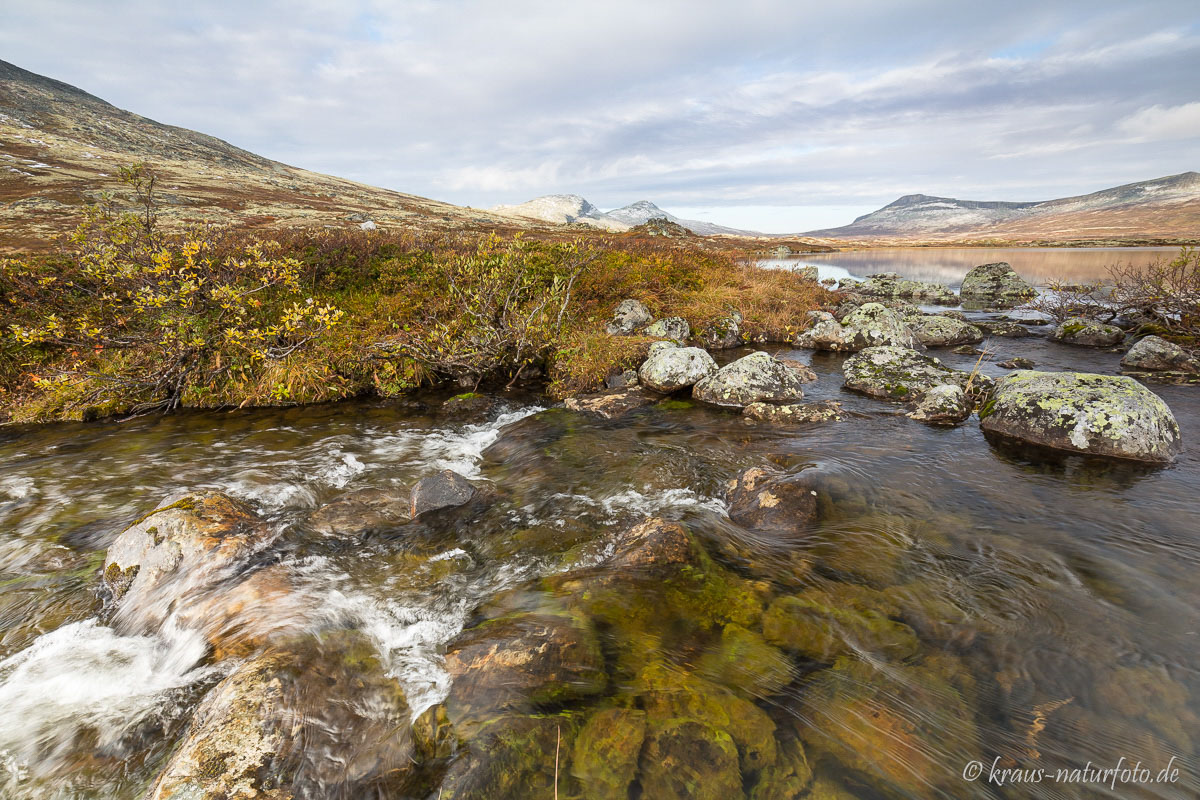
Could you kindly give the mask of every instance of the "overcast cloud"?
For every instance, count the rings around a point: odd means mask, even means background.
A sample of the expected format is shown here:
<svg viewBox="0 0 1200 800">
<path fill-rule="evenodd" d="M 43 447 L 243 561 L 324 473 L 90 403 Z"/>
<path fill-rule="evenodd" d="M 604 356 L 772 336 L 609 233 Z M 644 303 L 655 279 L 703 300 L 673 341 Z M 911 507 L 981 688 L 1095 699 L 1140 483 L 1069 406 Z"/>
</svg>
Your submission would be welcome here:
<svg viewBox="0 0 1200 800">
<path fill-rule="evenodd" d="M 703 2 L 323 2 L 85 2 L 0 0 L 0 58 L 80 87 L 133 112 L 221 137 L 248 150 L 302 167 L 465 205 L 484 207 L 556 192 L 581 194 L 605 209 L 647 198 L 674 212 L 761 230 L 794 231 L 841 223 L 911 192 L 975 199 L 1040 200 L 1200 168 L 1200 3 L 1184 2 L 1011 2 L 995 8 L 967 2 Z"/>
</svg>

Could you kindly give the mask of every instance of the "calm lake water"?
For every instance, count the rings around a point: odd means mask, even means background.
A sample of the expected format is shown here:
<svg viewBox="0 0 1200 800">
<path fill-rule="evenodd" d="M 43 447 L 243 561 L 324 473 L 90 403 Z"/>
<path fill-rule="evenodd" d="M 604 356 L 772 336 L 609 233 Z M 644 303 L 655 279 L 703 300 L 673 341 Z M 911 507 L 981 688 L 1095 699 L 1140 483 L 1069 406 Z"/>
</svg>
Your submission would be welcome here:
<svg viewBox="0 0 1200 800">
<path fill-rule="evenodd" d="M 739 415 L 683 401 L 668 401 L 612 422 L 558 409 L 539 397 L 508 395 L 477 420 L 455 420 L 438 413 L 439 394 L 406 403 L 364 402 L 294 409 L 185 414 L 118 423 L 70 424 L 0 431 L 0 796 L 7 798 L 139 798 L 182 737 L 201 698 L 233 665 L 211 659 L 202 641 L 168 626 L 153 635 L 124 635 L 105 622 L 96 593 L 104 551 L 124 526 L 178 490 L 220 489 L 253 505 L 281 533 L 270 557 L 321 612 L 302 622 L 314 633 L 333 626 L 361 631 L 404 690 L 414 714 L 448 697 L 444 649 L 487 608 L 542 608 L 570 596 L 554 578 L 568 572 L 622 582 L 596 632 L 613 671 L 604 692 L 560 706 L 542 701 L 515 708 L 549 727 L 544 752 L 473 751 L 495 761 L 506 790 L 460 792 L 438 774 L 422 793 L 368 796 L 552 798 L 555 773 L 561 799 L 592 797 L 573 739 L 591 715 L 616 710 L 654 729 L 682 708 L 743 739 L 764 731 L 772 760 L 804 759 L 815 778 L 744 764 L 729 799 L 752 783 L 754 797 L 871 800 L 890 798 L 1196 798 L 1200 731 L 1200 388 L 1156 385 L 1183 428 L 1183 452 L 1167 469 L 998 448 L 985 440 L 975 419 L 957 427 L 929 427 L 904 418 L 900 407 L 843 391 L 840 355 L 797 352 L 820 376 L 805 392 L 813 400 L 838 399 L 852 415 L 842 422 L 790 427 L 746 423 Z M 328 537 L 307 523 L 313 510 L 367 489 L 403 498 L 414 481 L 448 467 L 496 490 L 492 505 L 440 528 L 402 524 L 363 537 Z M 704 606 L 706 594 L 679 596 L 660 580 L 608 566 L 614 535 L 652 514 L 686 524 L 729 580 L 745 587 L 738 624 L 719 622 L 733 608 Z M 811 475 L 821 510 L 817 524 L 772 537 L 735 526 L 726 513 L 724 484 L 744 468 L 763 465 Z M 1044 781 L 1003 787 L 961 777 L 970 763 L 1068 770 L 1140 762 L 1155 775 L 1174 761 L 1176 781 L 1146 784 Z M 787 597 L 822 598 L 829 659 L 780 654 L 757 639 L 769 609 Z M 1120 354 L 1059 345 L 1040 336 L 992 341 L 995 361 L 1021 354 L 1045 369 L 1116 373 Z M 758 727 L 713 721 L 711 703 L 749 703 Z M 659 764 L 645 748 L 628 797 L 658 800 L 638 787 Z M 711 767 L 710 754 L 671 762 L 677 775 Z M 970 370 L 976 358 L 939 351 L 947 365 Z M 308 697 L 299 713 L 322 719 L 321 697 Z M 902 647 L 880 647 L 874 625 L 893 632 Z M 726 637 L 758 644 L 729 658 Z M 952 271 L 994 257 L 969 254 Z M 878 261 L 863 273 L 898 265 Z M 985 360 L 990 375 L 1006 371 Z"/>
<path fill-rule="evenodd" d="M 878 272 L 895 272 L 910 278 L 941 283 L 957 287 L 964 275 L 974 266 L 1006 260 L 1021 275 L 1035 285 L 1044 285 L 1052 281 L 1081 282 L 1105 278 L 1107 267 L 1117 264 L 1145 265 L 1159 259 L 1170 259 L 1179 252 L 1179 248 L 1160 248 L 885 248 L 824 254 L 810 254 L 784 259 L 771 259 L 764 263 L 771 266 L 817 265 L 821 278 L 863 277 Z"/>
</svg>

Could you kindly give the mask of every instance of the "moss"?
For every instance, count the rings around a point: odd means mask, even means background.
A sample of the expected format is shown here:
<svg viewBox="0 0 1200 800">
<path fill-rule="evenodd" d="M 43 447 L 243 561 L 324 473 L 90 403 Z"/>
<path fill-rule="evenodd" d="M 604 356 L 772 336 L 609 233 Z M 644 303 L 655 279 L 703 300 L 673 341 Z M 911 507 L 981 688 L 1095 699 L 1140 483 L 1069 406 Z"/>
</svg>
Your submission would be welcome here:
<svg viewBox="0 0 1200 800">
<path fill-rule="evenodd" d="M 777 648 L 768 644 L 761 635 L 734 623 L 729 623 L 724 628 L 719 639 L 701 658 L 698 664 L 698 672 L 712 681 L 753 697 L 762 697 L 777 693 L 792 680 L 793 671 L 789 659 Z"/>
<path fill-rule="evenodd" d="M 611 708 L 595 712 L 582 727 L 576 739 L 572 757 L 571 774 L 580 782 L 585 800 L 626 800 L 637 772 L 638 760 L 646 734 L 646 713 L 635 709 Z"/>
<path fill-rule="evenodd" d="M 882 598 L 881 609 L 871 607 L 860 601 L 847 604 L 845 596 L 813 589 L 798 595 L 779 597 L 768 609 L 763 620 L 763 633 L 767 642 L 818 662 L 830 663 L 843 656 L 855 653 L 861 649 L 898 661 L 912 657 L 919 649 L 919 642 L 911 628 L 890 618 L 887 613 L 893 608 Z"/>
</svg>

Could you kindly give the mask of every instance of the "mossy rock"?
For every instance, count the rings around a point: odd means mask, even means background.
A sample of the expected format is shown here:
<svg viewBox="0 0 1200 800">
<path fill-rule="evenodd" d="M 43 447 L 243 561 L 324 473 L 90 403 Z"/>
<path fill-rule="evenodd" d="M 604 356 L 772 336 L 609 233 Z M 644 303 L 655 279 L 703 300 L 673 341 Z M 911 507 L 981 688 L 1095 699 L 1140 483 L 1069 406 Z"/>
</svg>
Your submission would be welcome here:
<svg viewBox="0 0 1200 800">
<path fill-rule="evenodd" d="M 646 712 L 635 709 L 611 708 L 595 712 L 581 728 L 575 742 L 572 759 L 572 774 L 580 783 L 584 800 L 627 800 L 631 784 L 637 776 L 639 756 L 646 736 Z"/>
<path fill-rule="evenodd" d="M 873 608 L 864 603 L 849 605 L 844 603 L 845 597 L 817 589 L 811 589 L 800 594 L 781 597 L 775 600 L 764 615 L 763 632 L 767 642 L 817 662 L 830 663 L 841 657 L 863 650 L 894 661 L 903 661 L 919 652 L 920 645 L 915 633 L 908 626 L 889 617 L 890 605 Z"/>
<path fill-rule="evenodd" d="M 557 776 L 559 800 L 578 800 L 582 796 L 571 775 L 571 756 L 580 722 L 579 715 L 564 713 L 549 715 L 513 715 L 492 719 L 474 731 L 466 742 L 466 751 L 450 764 L 437 790 L 427 795 L 445 800 L 527 800 L 532 797 L 554 797 Z"/>
<path fill-rule="evenodd" d="M 914 545 L 909 530 L 909 521 L 897 515 L 877 513 L 861 516 L 832 528 L 825 528 L 810 551 L 820 569 L 843 579 L 882 588 L 900 582 L 906 556 Z"/>
<path fill-rule="evenodd" d="M 795 800 L 810 796 L 806 793 L 814 777 L 801 742 L 793 735 L 784 735 L 779 736 L 776 762 L 763 770 L 748 795 L 748 800 Z"/>
<path fill-rule="evenodd" d="M 965 388 L 970 377 L 968 373 L 946 367 L 937 359 L 923 356 L 908 348 L 887 346 L 867 348 L 846 360 L 842 366 L 846 388 L 875 398 L 903 401 L 915 400 L 937 385 L 950 384 Z"/>
<path fill-rule="evenodd" d="M 761 635 L 734 623 L 729 623 L 724 628 L 719 639 L 705 653 L 698 662 L 698 672 L 713 682 L 732 688 L 751 697 L 764 697 L 777 693 L 793 679 L 793 668 L 789 659 L 777 648 L 767 643 Z"/>
<path fill-rule="evenodd" d="M 741 800 L 745 798 L 736 745 L 728 734 L 697 721 L 685 719 L 670 721 L 654 728 L 649 735 L 641 763 L 641 784 L 644 797 L 660 800 Z"/>
</svg>

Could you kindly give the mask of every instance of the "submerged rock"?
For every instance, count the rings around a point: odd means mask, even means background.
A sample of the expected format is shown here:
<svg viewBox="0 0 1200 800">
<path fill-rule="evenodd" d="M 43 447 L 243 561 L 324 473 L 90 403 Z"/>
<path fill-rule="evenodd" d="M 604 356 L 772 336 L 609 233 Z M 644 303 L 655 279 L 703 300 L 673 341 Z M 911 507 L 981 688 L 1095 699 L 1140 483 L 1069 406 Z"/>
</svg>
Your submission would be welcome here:
<svg viewBox="0 0 1200 800">
<path fill-rule="evenodd" d="M 910 349 L 902 347 L 872 347 L 848 358 L 843 365 L 846 387 L 873 397 L 897 400 L 914 400 L 938 385 L 950 384 L 965 388 L 970 377 L 968 373 L 946 367 L 938 359 L 924 356 Z"/>
<path fill-rule="evenodd" d="M 612 319 L 606 326 L 607 332 L 612 335 L 631 335 L 653 321 L 653 317 L 644 304 L 634 299 L 626 299 L 619 304 Z"/>
<path fill-rule="evenodd" d="M 726 499 L 730 519 L 743 527 L 760 531 L 791 531 L 811 525 L 817 520 L 818 498 L 812 477 L 802 472 L 790 475 L 773 470 L 755 467 L 744 470 L 727 484 Z"/>
<path fill-rule="evenodd" d="M 780 405 L 758 402 L 747 405 L 742 414 L 752 420 L 776 423 L 788 423 L 792 424 L 838 420 L 844 418 L 841 404 L 835 401 L 823 401 L 823 402 L 804 404 L 786 404 Z"/>
<path fill-rule="evenodd" d="M 924 315 L 906 321 L 909 327 L 920 342 L 927 346 L 936 347 L 978 343 L 983 340 L 983 332 L 974 325 L 949 317 L 933 315 Z"/>
<path fill-rule="evenodd" d="M 1037 290 L 1017 274 L 1008 262 L 997 262 L 977 266 L 971 269 L 964 278 L 960 290 L 960 296 L 965 301 L 969 300 L 978 303 L 990 303 L 998 305 L 1016 305 L 1037 296 Z"/>
<path fill-rule="evenodd" d="M 756 402 L 785 403 L 803 398 L 803 374 L 765 352 L 756 352 L 728 364 L 697 383 L 693 389 L 693 398 L 718 406 L 740 408 Z"/>
<path fill-rule="evenodd" d="M 115 621 L 123 632 L 149 633 L 158 629 L 174 608 L 201 601 L 219 584 L 229 579 L 255 554 L 269 545 L 277 535 L 248 506 L 221 493 L 210 491 L 190 494 L 167 501 L 122 532 L 108 549 L 101 580 L 116 606 Z"/>
<path fill-rule="evenodd" d="M 644 568 L 651 567 L 657 568 L 678 566 L 695 562 L 695 552 L 688 532 L 678 523 L 667 522 L 660 518 L 649 518 L 621 532 L 614 542 L 614 554 L 610 562 L 613 566 L 620 567 Z"/>
<path fill-rule="evenodd" d="M 889 345 L 914 348 L 921 346 L 911 331 L 896 313 L 879 303 L 866 303 L 851 312 L 840 322 L 827 312 L 809 312 L 810 327 L 796 338 L 795 346 L 823 350 L 851 352 L 874 346 Z"/>
<path fill-rule="evenodd" d="M 653 390 L 665 393 L 675 392 L 689 387 L 717 371 L 716 363 L 706 351 L 700 348 L 670 346 L 651 349 L 649 357 L 641 366 L 638 373 L 641 384 Z"/>
<path fill-rule="evenodd" d="M 644 796 L 664 800 L 737 800 L 745 797 L 736 744 L 728 733 L 692 719 L 668 719 L 654 727 L 648 738 L 642 759 L 641 782 Z"/>
<path fill-rule="evenodd" d="M 306 521 L 307 526 L 315 532 L 328 537 L 355 537 L 373 531 L 396 527 L 407 522 L 411 508 L 411 501 L 377 489 L 367 489 L 349 493 L 313 511 Z"/>
<path fill-rule="evenodd" d="M 1017 370 L 997 382 L 992 398 L 979 412 L 984 432 L 1061 450 L 1153 462 L 1170 462 L 1181 447 L 1179 427 L 1168 406 L 1155 394 L 1129 377 L 1079 373 L 1053 373 Z"/>
<path fill-rule="evenodd" d="M 632 411 L 655 403 L 660 398 L 637 386 L 591 395 L 568 398 L 564 404 L 566 408 L 573 411 L 590 413 L 606 419 L 616 419 Z"/>
<path fill-rule="evenodd" d="M 896 661 L 903 661 L 919 651 L 920 644 L 915 633 L 906 624 L 889 619 L 887 603 L 880 603 L 878 607 L 850 593 L 838 595 L 816 589 L 811 589 L 797 595 L 787 595 L 776 599 L 764 614 L 763 629 L 765 639 L 772 644 L 817 662 L 831 663 L 840 657 L 864 651 Z"/>
<path fill-rule="evenodd" d="M 415 519 L 422 514 L 442 509 L 461 506 L 467 503 L 475 496 L 476 490 L 468 479 L 452 470 L 446 469 L 437 474 L 422 479 L 413 487 L 410 506 L 410 517 Z"/>
<path fill-rule="evenodd" d="M 455 421 L 479 421 L 485 418 L 499 405 L 499 401 L 495 398 L 475 392 L 465 392 L 447 399 L 442 405 L 440 409 L 442 416 Z"/>
<path fill-rule="evenodd" d="M 150 800 L 192 800 L 196 798 L 318 798 L 407 794 L 414 771 L 415 751 L 409 725 L 409 710 L 400 686 L 383 671 L 370 644 L 362 636 L 346 631 L 296 643 L 290 650 L 270 652 L 242 664 L 207 694 L 194 714 L 187 732 L 146 796 Z"/>
<path fill-rule="evenodd" d="M 645 711 L 636 709 L 612 708 L 599 711 L 592 715 L 582 727 L 576 739 L 573 751 L 571 773 L 584 788 L 584 797 L 590 800 L 620 800 L 629 796 L 629 789 L 637 774 L 639 757 L 645 738 L 647 724 Z"/>
<path fill-rule="evenodd" d="M 1051 338 L 1066 344 L 1096 347 L 1110 347 L 1121 343 L 1124 338 L 1124 332 L 1118 327 L 1079 317 L 1074 317 L 1066 320 L 1056 327 L 1051 334 Z"/>
<path fill-rule="evenodd" d="M 741 330 L 742 316 L 739 312 L 735 312 L 723 318 L 715 320 L 706 326 L 699 334 L 698 340 L 707 350 L 720 350 L 738 347 L 745 343 L 745 337 Z"/>
<path fill-rule="evenodd" d="M 683 317 L 665 317 L 652 323 L 642 331 L 643 335 L 671 340 L 680 344 L 686 343 L 691 334 L 691 329 L 689 324 Z"/>
<path fill-rule="evenodd" d="M 1008 369 L 1032 369 L 1036 364 L 1031 359 L 1020 357 L 1015 357 L 1004 361 L 998 362 L 996 365 Z"/>
<path fill-rule="evenodd" d="M 1185 350 L 1180 346 L 1155 335 L 1149 335 L 1138 341 L 1121 360 L 1121 366 L 1133 370 L 1166 371 L 1193 373 L 1200 373 L 1200 359 Z"/>
<path fill-rule="evenodd" d="M 853 288 L 855 292 L 866 297 L 879 298 L 893 298 L 917 300 L 928 303 L 948 305 L 958 305 L 958 299 L 954 292 L 947 287 L 939 284 L 906 279 L 894 272 L 872 274 Z"/>
<path fill-rule="evenodd" d="M 950 384 L 944 384 L 931 389 L 918 399 L 913 410 L 907 414 L 908 417 L 920 421 L 935 423 L 952 424 L 964 421 L 971 415 L 971 403 L 961 386 Z"/>
</svg>

